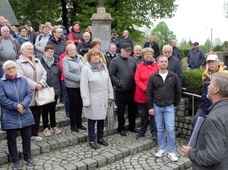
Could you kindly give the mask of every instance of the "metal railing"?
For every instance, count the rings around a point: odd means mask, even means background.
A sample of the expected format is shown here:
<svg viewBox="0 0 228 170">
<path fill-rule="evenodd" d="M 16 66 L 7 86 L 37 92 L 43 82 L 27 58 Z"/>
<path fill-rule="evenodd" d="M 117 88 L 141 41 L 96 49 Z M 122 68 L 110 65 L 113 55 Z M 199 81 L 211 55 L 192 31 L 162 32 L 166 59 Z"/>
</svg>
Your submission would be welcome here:
<svg viewBox="0 0 228 170">
<path fill-rule="evenodd" d="M 183 92 L 183 94 L 190 96 L 191 96 L 192 108 L 192 117 L 194 117 L 195 113 L 194 114 L 195 106 L 195 97 L 200 98 L 201 98 L 201 96 L 196 94 L 187 92 Z M 186 88 L 182 88 L 183 91 L 187 89 Z"/>
</svg>

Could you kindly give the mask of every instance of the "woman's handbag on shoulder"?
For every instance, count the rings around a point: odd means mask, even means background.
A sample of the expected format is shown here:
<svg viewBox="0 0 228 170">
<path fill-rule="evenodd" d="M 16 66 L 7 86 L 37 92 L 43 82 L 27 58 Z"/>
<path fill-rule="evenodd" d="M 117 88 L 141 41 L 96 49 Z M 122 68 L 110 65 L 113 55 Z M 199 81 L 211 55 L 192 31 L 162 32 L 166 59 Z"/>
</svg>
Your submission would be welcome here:
<svg viewBox="0 0 228 170">
<path fill-rule="evenodd" d="M 111 130 L 114 129 L 116 121 L 116 116 L 114 110 L 114 102 L 110 103 L 108 103 L 107 113 L 106 120 L 106 128 L 107 130 Z"/>
<path fill-rule="evenodd" d="M 55 101 L 54 97 L 55 99 L 55 95 L 54 88 L 53 87 L 49 87 L 46 83 L 46 87 L 45 87 L 38 91 L 36 91 L 36 95 L 35 98 L 36 104 L 37 106 L 41 106 L 46 104 L 54 102 Z"/>
</svg>

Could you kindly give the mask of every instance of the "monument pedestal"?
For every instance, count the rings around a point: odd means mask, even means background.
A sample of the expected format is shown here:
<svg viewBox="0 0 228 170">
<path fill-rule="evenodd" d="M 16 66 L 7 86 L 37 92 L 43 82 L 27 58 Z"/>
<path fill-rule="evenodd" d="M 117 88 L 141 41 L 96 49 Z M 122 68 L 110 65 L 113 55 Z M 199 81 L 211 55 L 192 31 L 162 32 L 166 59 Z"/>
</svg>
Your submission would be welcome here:
<svg viewBox="0 0 228 170">
<path fill-rule="evenodd" d="M 92 28 L 93 30 L 92 35 L 92 39 L 97 38 L 99 38 L 100 39 L 102 43 L 101 44 L 101 49 L 108 51 L 108 49 L 111 39 L 111 21 L 113 20 L 110 14 L 108 13 L 106 13 L 106 11 L 104 7 L 98 7 L 97 9 L 97 13 L 94 13 L 91 18 L 90 20 L 92 21 Z"/>
</svg>

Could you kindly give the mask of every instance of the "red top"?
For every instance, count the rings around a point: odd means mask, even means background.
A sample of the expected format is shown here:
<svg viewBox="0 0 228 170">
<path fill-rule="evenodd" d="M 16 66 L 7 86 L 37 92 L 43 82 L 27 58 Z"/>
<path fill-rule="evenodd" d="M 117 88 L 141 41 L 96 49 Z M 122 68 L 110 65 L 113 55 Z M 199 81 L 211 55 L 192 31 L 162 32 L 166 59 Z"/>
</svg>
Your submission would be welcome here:
<svg viewBox="0 0 228 170">
<path fill-rule="evenodd" d="M 61 54 L 59 59 L 59 63 L 60 71 L 61 81 L 64 81 L 65 78 L 63 72 L 63 62 L 62 64 L 63 59 L 66 55 L 66 52 L 65 52 Z"/>
<path fill-rule="evenodd" d="M 142 62 L 143 63 L 138 64 L 136 70 L 135 75 L 134 79 L 135 77 L 136 88 L 135 93 L 134 100 L 139 103 L 146 103 L 146 92 L 147 84 L 151 75 L 158 71 L 158 66 L 156 62 L 154 60 L 153 64 L 149 65 L 146 64 Z"/>
<path fill-rule="evenodd" d="M 76 46 L 77 44 L 78 46 L 78 44 L 80 40 L 79 39 L 75 39 L 71 31 L 68 35 L 68 40 L 72 40 Z M 78 30 L 74 30 L 75 33 L 79 33 L 82 31 Z"/>
</svg>

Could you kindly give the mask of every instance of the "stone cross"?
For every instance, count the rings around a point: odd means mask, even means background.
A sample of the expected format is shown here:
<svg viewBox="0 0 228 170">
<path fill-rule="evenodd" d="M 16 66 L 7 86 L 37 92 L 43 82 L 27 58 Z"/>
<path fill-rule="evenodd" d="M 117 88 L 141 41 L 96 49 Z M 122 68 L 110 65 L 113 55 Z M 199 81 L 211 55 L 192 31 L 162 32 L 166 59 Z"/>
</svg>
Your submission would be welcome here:
<svg viewBox="0 0 228 170">
<path fill-rule="evenodd" d="M 99 0 L 99 7 L 104 7 L 104 0 Z"/>
</svg>

